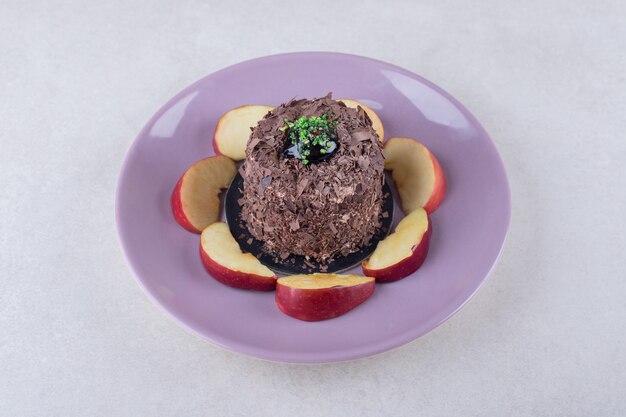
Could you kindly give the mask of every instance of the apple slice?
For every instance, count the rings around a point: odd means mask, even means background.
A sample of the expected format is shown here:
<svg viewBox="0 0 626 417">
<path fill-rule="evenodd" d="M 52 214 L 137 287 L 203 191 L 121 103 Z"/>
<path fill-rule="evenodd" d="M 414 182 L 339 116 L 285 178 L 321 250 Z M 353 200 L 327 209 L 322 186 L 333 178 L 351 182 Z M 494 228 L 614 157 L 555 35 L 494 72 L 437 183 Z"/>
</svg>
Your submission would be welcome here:
<svg viewBox="0 0 626 417">
<path fill-rule="evenodd" d="M 403 210 L 407 214 L 420 207 L 424 208 L 427 213 L 433 213 L 438 207 L 446 194 L 446 180 L 439 162 L 426 146 L 416 140 L 409 138 L 395 137 L 388 140 L 384 146 L 385 160 L 385 169 L 392 170 L 392 176 L 400 197 Z"/>
<path fill-rule="evenodd" d="M 342 315 L 356 307 L 369 298 L 375 292 L 375 279 L 356 275 L 344 275 L 316 273 L 308 275 L 294 275 L 277 279 L 276 289 L 276 304 L 282 312 L 292 317 L 306 321 L 317 321 L 329 319 Z"/>
<path fill-rule="evenodd" d="M 336 101 L 342 102 L 348 107 L 356 109 L 359 105 L 364 110 L 372 122 L 372 126 L 375 131 L 378 135 L 380 141 L 383 142 L 384 140 L 384 130 L 383 125 L 381 120 L 374 110 L 360 102 L 356 100 L 350 99 L 340 99 Z"/>
<path fill-rule="evenodd" d="M 418 208 L 400 221 L 393 233 L 379 243 L 369 260 L 362 262 L 363 273 L 367 276 L 373 277 L 379 282 L 389 282 L 401 279 L 416 271 L 422 264 L 427 256 L 432 228 L 430 220 L 425 210 Z"/>
<path fill-rule="evenodd" d="M 171 205 L 174 218 L 183 228 L 195 233 L 199 233 L 209 225 L 219 220 L 220 214 L 220 200 L 219 195 L 222 189 L 227 188 L 237 171 L 235 164 L 232 160 L 224 156 L 214 156 L 200 160 L 187 169 L 176 185 L 171 196 Z"/>
<path fill-rule="evenodd" d="M 225 113 L 219 120 L 214 135 L 213 143 L 214 151 L 218 154 L 224 155 L 236 161 L 245 160 L 245 151 L 251 131 L 250 127 L 255 127 L 257 124 L 273 107 L 264 105 L 245 105 L 231 110 Z"/>
<path fill-rule="evenodd" d="M 250 253 L 243 253 L 226 224 L 222 222 L 217 222 L 207 227 L 201 234 L 200 254 L 203 265 L 209 274 L 218 281 L 226 285 L 236 288 L 249 290 L 270 291 L 274 289 L 276 284 L 276 277 L 274 273 Z"/>
</svg>

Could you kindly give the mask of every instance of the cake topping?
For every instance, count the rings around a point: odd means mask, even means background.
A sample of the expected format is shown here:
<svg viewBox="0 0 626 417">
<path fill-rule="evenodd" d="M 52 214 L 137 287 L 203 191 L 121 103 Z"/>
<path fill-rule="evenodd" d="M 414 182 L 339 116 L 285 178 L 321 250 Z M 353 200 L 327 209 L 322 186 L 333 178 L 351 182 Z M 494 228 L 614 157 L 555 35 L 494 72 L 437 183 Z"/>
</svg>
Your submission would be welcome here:
<svg viewBox="0 0 626 417">
<path fill-rule="evenodd" d="M 337 120 L 328 120 L 328 115 L 324 113 L 321 117 L 313 116 L 308 117 L 303 116 L 292 122 L 287 118 L 284 119 L 285 125 L 278 129 L 282 132 L 288 132 L 288 137 L 285 143 L 285 148 L 283 155 L 289 157 L 294 157 L 301 160 L 302 164 L 306 166 L 310 162 L 320 162 L 327 159 L 336 151 L 338 146 L 337 139 L 337 133 L 334 127 L 340 122 Z"/>
</svg>

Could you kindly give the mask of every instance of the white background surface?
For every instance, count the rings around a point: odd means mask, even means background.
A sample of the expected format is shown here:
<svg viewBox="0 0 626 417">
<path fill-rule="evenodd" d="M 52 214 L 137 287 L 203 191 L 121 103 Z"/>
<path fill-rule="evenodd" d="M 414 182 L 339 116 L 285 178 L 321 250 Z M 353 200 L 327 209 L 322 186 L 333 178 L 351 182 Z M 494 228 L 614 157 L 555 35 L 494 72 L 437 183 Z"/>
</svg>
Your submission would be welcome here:
<svg viewBox="0 0 626 417">
<path fill-rule="evenodd" d="M 626 163 L 626 7 L 623 1 L 440 2 L 363 1 L 350 7 L 341 1 L 316 1 L 296 9 L 291 1 L 157 2 L 100 1 L 46 2 L 0 0 L 0 416 L 528 416 L 626 416 Z M 330 50 L 366 55 L 403 66 L 437 83 L 464 103 L 490 132 L 507 167 L 513 195 L 513 218 L 509 238 L 499 264 L 477 296 L 455 317 L 425 337 L 393 351 L 356 362 L 315 366 L 298 366 L 265 362 L 215 348 L 178 327 L 147 299 L 133 279 L 119 246 L 114 223 L 114 194 L 120 166 L 134 136 L 163 103 L 188 84 L 222 67 L 262 55 L 299 50 Z"/>
</svg>

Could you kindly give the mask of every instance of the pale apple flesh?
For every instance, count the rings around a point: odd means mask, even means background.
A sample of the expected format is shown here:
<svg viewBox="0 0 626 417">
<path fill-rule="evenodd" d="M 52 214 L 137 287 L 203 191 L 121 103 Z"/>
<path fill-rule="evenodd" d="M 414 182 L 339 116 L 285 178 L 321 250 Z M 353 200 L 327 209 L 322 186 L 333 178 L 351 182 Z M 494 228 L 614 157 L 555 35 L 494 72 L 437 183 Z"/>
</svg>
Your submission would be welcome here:
<svg viewBox="0 0 626 417">
<path fill-rule="evenodd" d="M 437 159 L 425 145 L 413 139 L 396 137 L 388 140 L 385 144 L 384 150 L 385 156 L 385 169 L 392 171 L 392 177 L 401 200 L 403 211 L 407 214 L 420 207 L 425 209 L 427 213 L 432 213 L 438 208 L 446 193 L 446 180 L 442 169 Z"/>
<path fill-rule="evenodd" d="M 232 235 L 227 225 L 221 222 L 217 222 L 207 227 L 202 233 L 201 237 L 200 252 L 202 263 L 209 274 L 218 281 L 232 287 L 241 289 L 263 291 L 270 291 L 274 289 L 276 284 L 276 275 L 251 254 L 242 252 L 239 245 Z"/>
<path fill-rule="evenodd" d="M 220 194 L 223 189 L 227 188 L 237 172 L 235 163 L 230 159 L 224 156 L 213 156 L 198 161 L 189 168 L 178 181 L 172 193 L 170 201 L 174 219 L 185 229 L 198 234 L 209 225 L 219 220 L 220 214 Z"/>
<path fill-rule="evenodd" d="M 391 282 L 404 278 L 418 270 L 426 258 L 428 253 L 432 228 L 431 222 L 425 210 L 420 207 L 401 220 L 393 233 L 383 240 L 379 242 L 374 252 L 368 260 L 362 262 L 363 274 L 375 278 L 377 282 Z"/>
<path fill-rule="evenodd" d="M 331 319 L 344 314 L 366 301 L 375 292 L 375 282 L 373 278 L 355 275 L 319 274 L 311 274 L 307 275 L 294 275 L 277 279 L 276 292 L 276 303 L 279 309 L 287 315 L 303 321 L 317 321 Z"/>
<path fill-rule="evenodd" d="M 257 124 L 273 107 L 264 105 L 245 105 L 231 110 L 224 114 L 219 120 L 214 135 L 213 145 L 215 153 L 224 155 L 236 161 L 245 160 L 245 151 L 251 132 L 251 128 L 255 127 Z"/>
<path fill-rule="evenodd" d="M 384 130 L 383 125 L 381 120 L 374 110 L 359 101 L 351 99 L 338 99 L 337 101 L 343 102 L 347 107 L 357 109 L 359 106 L 363 109 L 370 119 L 372 123 L 372 127 L 377 134 L 381 142 L 385 141 L 384 140 Z"/>
</svg>

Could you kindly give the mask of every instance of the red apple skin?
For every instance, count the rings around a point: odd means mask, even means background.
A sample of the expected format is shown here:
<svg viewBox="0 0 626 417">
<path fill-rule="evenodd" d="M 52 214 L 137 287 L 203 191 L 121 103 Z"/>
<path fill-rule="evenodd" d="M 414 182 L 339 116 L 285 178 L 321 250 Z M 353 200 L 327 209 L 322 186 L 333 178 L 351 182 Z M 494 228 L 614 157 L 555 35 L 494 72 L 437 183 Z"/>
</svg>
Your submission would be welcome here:
<svg viewBox="0 0 626 417">
<path fill-rule="evenodd" d="M 441 167 L 437 159 L 431 152 L 430 156 L 432 160 L 435 178 L 435 183 L 433 187 L 433 190 L 427 202 L 423 207 L 425 211 L 429 214 L 433 212 L 437 209 L 444 198 L 446 193 L 447 185 L 445 176 Z"/>
<path fill-rule="evenodd" d="M 276 289 L 276 303 L 279 309 L 285 314 L 294 318 L 305 321 L 320 321 L 334 318 L 344 314 L 356 307 L 368 299 L 375 292 L 375 281 L 373 281 L 351 286 L 314 289 L 293 288 L 286 285 L 277 284 Z"/>
<path fill-rule="evenodd" d="M 239 289 L 261 291 L 271 291 L 275 289 L 276 285 L 276 277 L 268 277 L 232 270 L 215 262 L 203 249 L 200 244 L 200 254 L 202 262 L 207 272 L 216 280 L 228 286 Z"/>
<path fill-rule="evenodd" d="M 218 144 L 216 140 L 215 135 L 212 140 L 212 144 L 213 150 L 216 156 L 217 155 L 222 155 L 222 153 L 220 152 Z"/>
<path fill-rule="evenodd" d="M 427 256 L 429 248 L 430 239 L 432 232 L 432 223 L 429 216 L 428 221 L 428 227 L 421 240 L 412 250 L 412 254 L 399 262 L 382 269 L 367 269 L 367 261 L 362 262 L 363 275 L 375 278 L 377 282 L 383 283 L 396 281 L 404 278 L 416 271 L 420 268 Z"/>
<path fill-rule="evenodd" d="M 190 232 L 200 234 L 202 230 L 199 230 L 192 225 L 185 214 L 182 207 L 181 193 L 181 189 L 183 181 L 183 177 L 181 177 L 177 183 L 172 193 L 170 201 L 171 201 L 171 206 L 174 218 L 179 225 Z"/>
</svg>

